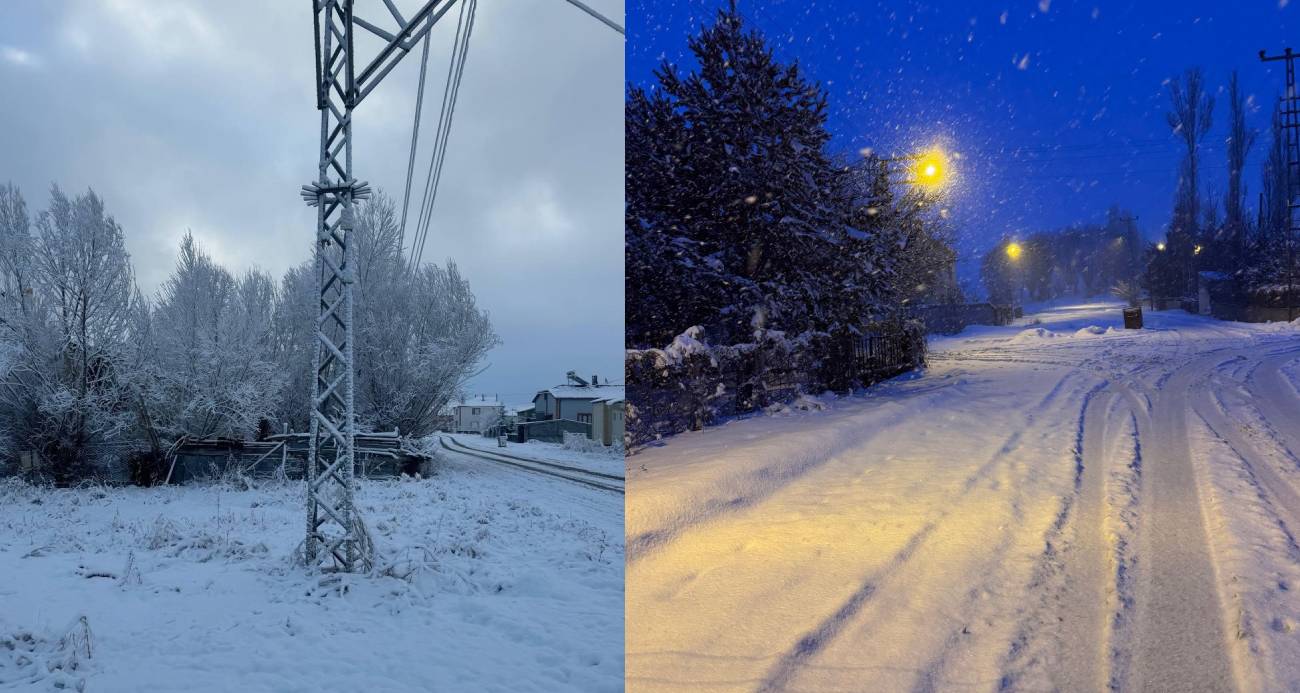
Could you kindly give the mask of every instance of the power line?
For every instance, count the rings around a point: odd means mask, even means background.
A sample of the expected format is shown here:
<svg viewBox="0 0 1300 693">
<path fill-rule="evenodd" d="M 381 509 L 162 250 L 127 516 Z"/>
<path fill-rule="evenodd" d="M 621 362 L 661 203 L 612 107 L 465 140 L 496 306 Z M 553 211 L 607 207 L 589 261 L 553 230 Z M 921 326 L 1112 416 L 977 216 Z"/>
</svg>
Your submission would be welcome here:
<svg viewBox="0 0 1300 693">
<path fill-rule="evenodd" d="M 589 6 L 579 0 L 566 0 L 572 5 L 582 10 L 603 23 L 616 31 L 621 35 L 625 35 L 625 31 L 623 27 L 599 13 Z"/>
<path fill-rule="evenodd" d="M 453 37 L 451 56 L 448 65 L 448 74 L 444 83 L 444 91 L 430 159 L 429 171 L 426 175 L 426 183 L 421 196 L 421 207 L 417 219 L 411 247 L 411 256 L 413 260 L 416 247 L 420 242 L 420 238 L 424 227 L 424 221 L 428 208 L 428 200 L 433 178 L 433 172 L 438 151 L 440 147 L 446 110 L 455 69 L 456 59 L 459 52 L 465 15 L 467 8 L 468 2 L 463 2 L 461 6 L 457 24 Z"/>
<path fill-rule="evenodd" d="M 418 137 L 426 74 L 428 62 L 431 31 L 424 34 L 422 56 L 411 141 L 401 220 L 399 231 L 399 249 L 403 249 L 410 195 Z"/>
<path fill-rule="evenodd" d="M 418 267 L 421 261 L 428 234 L 446 152 L 451 125 L 468 51 L 468 44 L 475 18 L 477 0 L 466 0 L 462 7 L 447 80 L 444 90 L 443 102 L 429 168 L 421 212 L 412 246 L 411 268 Z"/>
</svg>

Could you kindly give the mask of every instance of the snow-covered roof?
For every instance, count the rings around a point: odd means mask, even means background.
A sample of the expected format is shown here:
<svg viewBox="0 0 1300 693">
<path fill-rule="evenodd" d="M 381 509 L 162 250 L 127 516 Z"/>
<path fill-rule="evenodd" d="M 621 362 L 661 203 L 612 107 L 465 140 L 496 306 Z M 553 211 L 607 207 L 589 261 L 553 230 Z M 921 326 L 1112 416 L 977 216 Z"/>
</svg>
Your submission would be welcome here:
<svg viewBox="0 0 1300 693">
<path fill-rule="evenodd" d="M 590 400 L 614 398 L 622 398 L 624 394 L 624 385 L 600 385 L 596 386 L 558 385 L 538 393 L 546 392 L 556 399 L 579 399 Z"/>
<path fill-rule="evenodd" d="M 535 410 L 535 404 L 530 403 L 525 405 L 521 405 L 509 406 L 504 409 L 507 414 L 518 414 Z"/>
<path fill-rule="evenodd" d="M 448 407 L 504 407 L 503 403 L 498 400 L 494 397 L 490 397 L 481 395 L 467 399 L 463 401 L 449 403 Z"/>
</svg>

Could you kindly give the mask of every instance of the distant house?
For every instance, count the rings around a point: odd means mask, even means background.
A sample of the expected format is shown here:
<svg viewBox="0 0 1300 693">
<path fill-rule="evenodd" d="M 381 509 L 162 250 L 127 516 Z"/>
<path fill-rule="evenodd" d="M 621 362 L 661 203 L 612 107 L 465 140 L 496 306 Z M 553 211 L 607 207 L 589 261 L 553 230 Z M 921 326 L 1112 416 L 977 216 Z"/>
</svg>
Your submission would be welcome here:
<svg viewBox="0 0 1300 693">
<path fill-rule="evenodd" d="M 592 424 L 591 438 L 595 441 L 607 446 L 624 443 L 624 401 L 622 396 L 598 399 L 593 401 Z"/>
<path fill-rule="evenodd" d="M 592 376 L 590 382 L 578 376 L 573 370 L 566 375 L 566 383 L 539 391 L 533 400 L 534 409 L 532 419 L 537 420 L 569 420 L 592 425 L 595 401 L 622 400 L 624 395 L 624 387 L 620 385 L 602 384 L 597 376 Z M 588 435 L 594 439 L 599 439 L 592 429 Z"/>
<path fill-rule="evenodd" d="M 518 406 L 509 406 L 505 408 L 504 413 L 503 424 L 507 427 L 512 427 L 519 422 L 531 420 L 535 408 L 533 404 Z"/>
<path fill-rule="evenodd" d="M 504 413 L 504 405 L 494 397 L 481 395 L 451 405 L 453 416 L 452 431 L 458 433 L 476 433 L 480 434 L 499 423 Z"/>
</svg>

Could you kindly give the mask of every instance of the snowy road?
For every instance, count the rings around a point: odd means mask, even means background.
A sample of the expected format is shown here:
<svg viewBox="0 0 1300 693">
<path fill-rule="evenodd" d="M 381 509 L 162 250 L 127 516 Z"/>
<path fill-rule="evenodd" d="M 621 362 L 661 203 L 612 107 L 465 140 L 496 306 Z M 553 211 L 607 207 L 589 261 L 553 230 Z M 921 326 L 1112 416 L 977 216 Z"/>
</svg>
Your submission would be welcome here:
<svg viewBox="0 0 1300 693">
<path fill-rule="evenodd" d="M 1300 546 L 1300 396 L 1296 389 L 1300 327 L 1223 323 L 1176 311 L 1148 313 L 1146 331 L 1122 331 L 1116 305 L 1077 305 L 1043 311 L 1039 324 L 980 328 L 934 342 L 929 370 L 829 404 L 825 411 L 744 420 L 677 438 L 628 458 L 627 533 L 628 691 L 770 691 L 1125 690 L 1161 691 L 1300 690 Z"/>
<path fill-rule="evenodd" d="M 605 449 L 599 454 L 587 454 L 568 451 L 557 445 L 538 446 L 524 444 L 525 451 L 520 454 L 518 444 L 505 448 L 483 446 L 481 436 L 460 435 L 438 435 L 439 443 L 445 453 L 468 457 L 510 467 L 528 473 L 549 476 L 592 488 L 619 494 L 624 494 L 624 478 L 622 474 L 603 470 L 616 462 L 622 463 L 622 456 L 617 449 Z M 553 456 L 548 457 L 528 454 L 530 448 L 536 448 L 530 452 L 536 453 L 538 447 Z"/>
</svg>

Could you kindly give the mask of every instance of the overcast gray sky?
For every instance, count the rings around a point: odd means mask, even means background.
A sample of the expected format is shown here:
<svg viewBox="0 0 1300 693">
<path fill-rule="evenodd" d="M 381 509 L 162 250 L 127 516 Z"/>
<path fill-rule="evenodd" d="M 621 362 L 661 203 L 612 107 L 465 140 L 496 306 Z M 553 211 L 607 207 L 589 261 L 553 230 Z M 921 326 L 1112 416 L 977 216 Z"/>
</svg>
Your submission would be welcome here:
<svg viewBox="0 0 1300 693">
<path fill-rule="evenodd" d="M 315 177 L 319 127 L 313 92 L 312 16 L 307 0 L 6 0 L 0 30 L 0 178 L 20 186 L 33 214 L 46 206 L 51 182 L 71 192 L 94 188 L 124 229 L 142 289 L 151 296 L 172 269 L 179 239 L 189 228 L 213 256 L 235 272 L 256 265 L 277 275 L 308 257 L 315 216 L 300 200 L 297 188 Z M 439 263 L 456 260 L 505 343 L 490 354 L 488 370 L 471 382 L 472 391 L 499 394 L 509 403 L 529 401 L 535 390 L 561 382 L 567 369 L 621 379 L 623 306 L 623 37 L 562 0 L 480 0 L 425 257 Z M 354 118 L 354 172 L 401 201 L 419 68 L 417 50 L 360 105 Z M 455 9 L 434 28 L 421 143 L 431 143 L 455 26 Z M 356 14 L 367 19 L 392 21 L 381 0 L 356 0 Z M 623 0 L 585 0 L 622 24 Z M 428 149 L 421 146 L 414 188 L 422 189 Z M 423 0 L 395 0 L 408 17 Z"/>
</svg>

